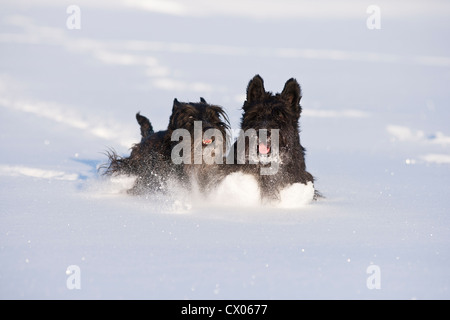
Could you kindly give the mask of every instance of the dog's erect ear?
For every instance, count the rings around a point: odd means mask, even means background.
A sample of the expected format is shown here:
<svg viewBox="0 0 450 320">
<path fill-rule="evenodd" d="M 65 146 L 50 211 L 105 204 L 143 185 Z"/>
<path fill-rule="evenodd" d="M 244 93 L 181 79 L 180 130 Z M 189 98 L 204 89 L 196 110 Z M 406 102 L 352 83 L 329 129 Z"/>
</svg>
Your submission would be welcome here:
<svg viewBox="0 0 450 320">
<path fill-rule="evenodd" d="M 183 106 L 183 104 L 178 101 L 177 98 L 174 98 L 172 112 L 169 119 L 169 124 L 168 129 L 170 130 L 174 130 L 176 129 L 175 124 L 175 120 L 176 114 L 178 114 L 182 108 Z"/>
<path fill-rule="evenodd" d="M 139 111 L 136 115 L 136 117 L 137 121 L 140 126 L 141 135 L 143 139 L 154 133 L 154 131 L 149 119 L 144 116 L 140 115 L 140 113 Z"/>
<path fill-rule="evenodd" d="M 264 97 L 266 93 L 264 88 L 264 84 L 263 80 L 259 75 L 255 75 L 253 79 L 251 80 L 250 81 L 247 87 L 247 102 L 249 103 L 261 101 Z"/>
<path fill-rule="evenodd" d="M 286 100 L 293 109 L 297 111 L 301 111 L 299 104 L 302 97 L 301 89 L 300 86 L 297 81 L 293 78 L 291 78 L 286 82 L 283 90 L 281 94 L 281 97 Z"/>
<path fill-rule="evenodd" d="M 181 108 L 182 106 L 182 105 L 177 99 L 176 97 L 173 102 L 173 107 L 172 112 L 176 111 L 176 110 Z"/>
<path fill-rule="evenodd" d="M 201 103 L 205 103 L 206 104 L 207 103 L 205 99 L 202 97 L 200 97 L 200 101 Z"/>
</svg>

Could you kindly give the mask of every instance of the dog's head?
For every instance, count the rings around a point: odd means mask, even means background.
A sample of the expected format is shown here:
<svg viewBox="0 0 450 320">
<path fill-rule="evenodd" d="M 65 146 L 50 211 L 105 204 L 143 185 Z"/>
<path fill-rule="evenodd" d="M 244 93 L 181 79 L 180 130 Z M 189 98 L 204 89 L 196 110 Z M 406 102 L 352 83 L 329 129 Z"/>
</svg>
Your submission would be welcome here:
<svg viewBox="0 0 450 320">
<path fill-rule="evenodd" d="M 257 155 L 261 163 L 274 160 L 278 155 L 273 154 L 274 150 L 282 152 L 299 144 L 298 123 L 301 112 L 300 102 L 302 95 L 300 86 L 294 78 L 289 79 L 285 84 L 284 88 L 281 93 L 273 94 L 265 90 L 263 79 L 257 74 L 249 83 L 247 89 L 247 95 L 243 107 L 244 112 L 241 119 L 241 127 L 250 139 L 252 134 L 257 136 Z M 277 134 L 276 138 L 274 133 Z"/>
<path fill-rule="evenodd" d="M 172 113 L 170 117 L 168 130 L 172 134 L 172 141 L 179 142 L 178 136 L 183 136 L 183 141 L 187 135 L 190 139 L 190 148 L 192 156 L 196 159 L 194 153 L 202 152 L 206 149 L 211 150 L 213 157 L 216 150 L 221 150 L 220 156 L 225 155 L 228 139 L 227 130 L 229 130 L 229 122 L 228 117 L 222 107 L 207 103 L 204 98 L 200 98 L 200 102 L 196 103 L 183 103 L 174 98 Z"/>
</svg>

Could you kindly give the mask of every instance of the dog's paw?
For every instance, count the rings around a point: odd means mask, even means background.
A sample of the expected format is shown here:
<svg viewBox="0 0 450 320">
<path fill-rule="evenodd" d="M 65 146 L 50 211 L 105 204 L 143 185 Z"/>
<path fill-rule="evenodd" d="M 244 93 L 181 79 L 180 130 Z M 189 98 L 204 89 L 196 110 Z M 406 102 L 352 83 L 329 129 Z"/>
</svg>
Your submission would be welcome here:
<svg viewBox="0 0 450 320">
<path fill-rule="evenodd" d="M 277 205 L 277 207 L 284 208 L 297 208 L 302 207 L 312 202 L 315 196 L 315 191 L 314 186 L 312 182 L 308 182 L 307 184 L 295 183 L 287 187 L 280 191 L 280 201 Z"/>
</svg>

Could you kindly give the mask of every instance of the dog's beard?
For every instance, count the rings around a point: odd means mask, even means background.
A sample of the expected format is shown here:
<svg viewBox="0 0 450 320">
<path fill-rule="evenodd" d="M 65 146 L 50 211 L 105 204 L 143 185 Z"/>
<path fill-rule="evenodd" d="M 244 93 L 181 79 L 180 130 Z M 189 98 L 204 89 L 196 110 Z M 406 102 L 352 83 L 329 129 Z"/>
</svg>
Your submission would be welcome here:
<svg viewBox="0 0 450 320">
<path fill-rule="evenodd" d="M 260 129 L 258 134 L 249 137 L 249 142 L 246 146 L 246 152 L 245 150 L 246 158 L 247 162 L 251 164 L 259 164 L 264 166 L 272 164 L 272 163 L 281 164 L 282 162 L 279 145 L 279 136 L 278 129 L 266 130 L 268 129 Z"/>
<path fill-rule="evenodd" d="M 249 152 L 247 159 L 249 164 L 259 164 L 265 166 L 274 163 L 282 164 L 282 159 L 279 152 L 275 152 L 271 151 L 271 152 L 263 154 L 258 152 Z"/>
</svg>

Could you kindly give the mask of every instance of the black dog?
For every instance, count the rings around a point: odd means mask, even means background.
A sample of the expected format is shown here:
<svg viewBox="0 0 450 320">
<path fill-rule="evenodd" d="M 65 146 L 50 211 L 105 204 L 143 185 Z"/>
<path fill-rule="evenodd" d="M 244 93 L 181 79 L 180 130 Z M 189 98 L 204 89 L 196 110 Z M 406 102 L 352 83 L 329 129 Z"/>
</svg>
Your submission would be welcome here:
<svg viewBox="0 0 450 320">
<path fill-rule="evenodd" d="M 287 81 L 281 94 L 274 94 L 265 91 L 263 79 L 257 74 L 248 84 L 246 100 L 243 106 L 243 114 L 241 120 L 241 132 L 237 140 L 233 145 L 227 159 L 227 163 L 235 163 L 231 166 L 231 171 L 239 171 L 254 175 L 258 182 L 262 199 L 280 199 L 280 190 L 295 183 L 307 184 L 309 182 L 314 183 L 314 177 L 306 171 L 305 158 L 305 150 L 300 143 L 299 130 L 299 120 L 302 109 L 299 103 L 302 95 L 300 86 L 296 80 L 292 78 Z"/>
<path fill-rule="evenodd" d="M 175 98 L 167 130 L 160 131 L 155 133 L 149 119 L 137 113 L 136 117 L 141 133 L 141 142 L 133 146 L 129 157 L 124 158 L 119 156 L 113 151 L 108 153 L 109 163 L 106 167 L 105 175 L 123 174 L 136 176 L 135 184 L 129 192 L 133 194 L 139 194 L 158 191 L 167 191 L 168 186 L 171 181 L 188 188 L 195 184 L 202 190 L 208 188 L 215 179 L 215 172 L 222 161 L 226 150 L 227 142 L 226 138 L 229 127 L 228 117 L 223 109 L 219 106 L 208 104 L 202 97 L 199 103 L 181 103 Z"/>
</svg>

